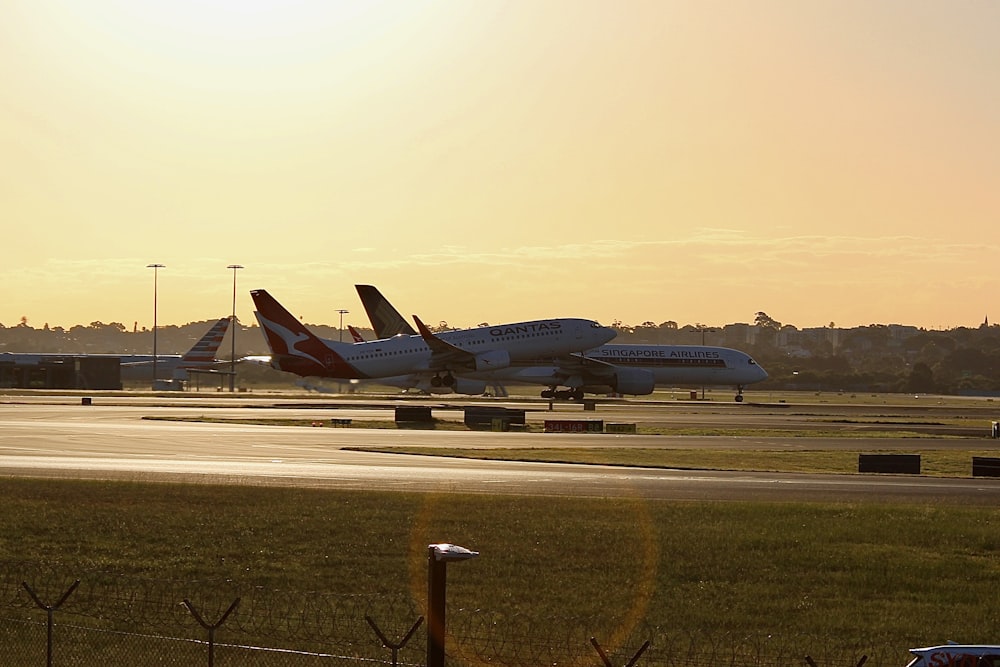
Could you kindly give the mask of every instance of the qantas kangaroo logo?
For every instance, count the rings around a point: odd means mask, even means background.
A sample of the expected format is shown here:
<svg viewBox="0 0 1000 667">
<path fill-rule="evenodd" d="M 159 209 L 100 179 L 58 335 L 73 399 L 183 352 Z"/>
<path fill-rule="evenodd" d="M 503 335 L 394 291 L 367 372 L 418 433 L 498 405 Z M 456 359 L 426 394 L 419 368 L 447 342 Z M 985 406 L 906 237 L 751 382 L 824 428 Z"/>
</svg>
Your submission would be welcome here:
<svg viewBox="0 0 1000 667">
<path fill-rule="evenodd" d="M 328 367 L 332 365 L 332 356 L 328 348 L 314 338 L 305 333 L 295 332 L 269 319 L 261 317 L 266 327 L 273 349 L 282 354 L 306 358 L 323 367 Z M 275 344 L 280 341 L 280 345 Z"/>
</svg>

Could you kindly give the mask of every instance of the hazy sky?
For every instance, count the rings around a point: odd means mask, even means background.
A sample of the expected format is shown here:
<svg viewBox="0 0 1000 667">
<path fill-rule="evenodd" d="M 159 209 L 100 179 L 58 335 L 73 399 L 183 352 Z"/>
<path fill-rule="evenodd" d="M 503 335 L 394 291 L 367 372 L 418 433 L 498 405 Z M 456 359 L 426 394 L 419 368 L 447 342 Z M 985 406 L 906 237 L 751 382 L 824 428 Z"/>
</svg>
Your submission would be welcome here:
<svg viewBox="0 0 1000 667">
<path fill-rule="evenodd" d="M 929 327 L 976 326 L 987 316 L 1000 317 L 1000 98 L 1000 1 L 897 0 L 597 1 L 590 0 L 456 1 L 216 0 L 0 0 L 0 189 L 4 258 L 0 271 L 0 324 L 67 325 L 96 321 L 152 325 L 153 262 L 165 264 L 158 278 L 158 320 L 171 325 L 219 317 L 232 311 L 232 263 L 239 263 L 237 315 L 252 320 L 251 288 L 266 288 L 304 321 L 328 323 L 367 323 L 352 285 L 377 284 L 403 313 L 460 326 L 554 316 L 717 325 L 752 321 L 757 310 L 799 327 L 899 323 Z"/>
</svg>

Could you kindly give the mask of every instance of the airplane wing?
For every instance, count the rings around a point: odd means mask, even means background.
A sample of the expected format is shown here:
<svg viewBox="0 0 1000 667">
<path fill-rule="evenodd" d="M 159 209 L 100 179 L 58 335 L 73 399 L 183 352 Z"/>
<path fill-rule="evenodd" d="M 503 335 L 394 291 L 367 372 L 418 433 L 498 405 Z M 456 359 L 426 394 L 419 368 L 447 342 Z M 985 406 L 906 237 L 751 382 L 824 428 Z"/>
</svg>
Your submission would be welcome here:
<svg viewBox="0 0 1000 667">
<path fill-rule="evenodd" d="M 417 326 L 417 330 L 431 351 L 431 366 L 436 368 L 459 367 L 475 367 L 475 355 L 449 343 L 433 334 L 415 314 L 413 318 Z"/>
<path fill-rule="evenodd" d="M 556 369 L 555 374 L 564 379 L 561 383 L 567 386 L 577 386 L 595 384 L 612 381 L 619 368 L 606 362 L 586 357 L 581 354 L 572 354 L 554 359 Z"/>
</svg>

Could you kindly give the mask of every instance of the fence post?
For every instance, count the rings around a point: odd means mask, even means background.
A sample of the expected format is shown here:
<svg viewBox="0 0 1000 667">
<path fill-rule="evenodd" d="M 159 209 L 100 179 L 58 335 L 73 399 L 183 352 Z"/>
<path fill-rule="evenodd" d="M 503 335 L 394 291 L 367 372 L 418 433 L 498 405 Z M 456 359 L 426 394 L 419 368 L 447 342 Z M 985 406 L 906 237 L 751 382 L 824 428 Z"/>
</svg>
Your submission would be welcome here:
<svg viewBox="0 0 1000 667">
<path fill-rule="evenodd" d="M 600 656 L 603 662 L 606 667 L 613 667 L 612 663 L 599 643 L 593 636 L 590 641 Z M 641 656 L 650 646 L 650 641 L 646 640 L 643 644 L 633 656 L 626 664 L 625 667 L 633 667 Z"/>
<path fill-rule="evenodd" d="M 202 627 L 208 631 L 209 656 L 208 667 L 214 667 L 214 634 L 216 629 L 221 626 L 238 605 L 241 599 L 237 597 L 227 610 L 215 624 L 210 624 L 206 623 L 188 599 L 184 599 L 183 603 Z"/>
<path fill-rule="evenodd" d="M 78 578 L 54 605 L 47 605 L 42 602 L 28 584 L 27 582 L 22 582 L 22 585 L 34 601 L 38 607 L 47 612 L 47 667 L 51 667 L 53 663 L 53 641 L 54 611 L 61 607 L 62 605 L 81 583 Z"/>
<path fill-rule="evenodd" d="M 414 633 L 423 622 L 424 617 L 420 616 L 415 623 L 403 638 L 402 640 L 397 643 L 390 642 L 377 626 L 375 622 L 370 616 L 366 614 L 365 619 L 379 638 L 385 648 L 389 648 L 391 651 L 393 667 L 397 667 L 398 663 L 398 651 L 406 645 Z"/>
</svg>

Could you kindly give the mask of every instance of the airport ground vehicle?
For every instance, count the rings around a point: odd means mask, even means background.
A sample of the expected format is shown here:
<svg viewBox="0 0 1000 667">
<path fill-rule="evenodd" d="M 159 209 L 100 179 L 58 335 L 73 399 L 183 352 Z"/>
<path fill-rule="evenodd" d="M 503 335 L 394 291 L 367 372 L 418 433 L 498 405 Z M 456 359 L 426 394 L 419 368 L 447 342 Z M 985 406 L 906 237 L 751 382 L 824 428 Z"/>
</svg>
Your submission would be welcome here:
<svg viewBox="0 0 1000 667">
<path fill-rule="evenodd" d="M 906 667 L 1000 667 L 1000 645 L 981 645 L 947 644 L 936 646 L 909 649 L 915 657 Z"/>
</svg>

